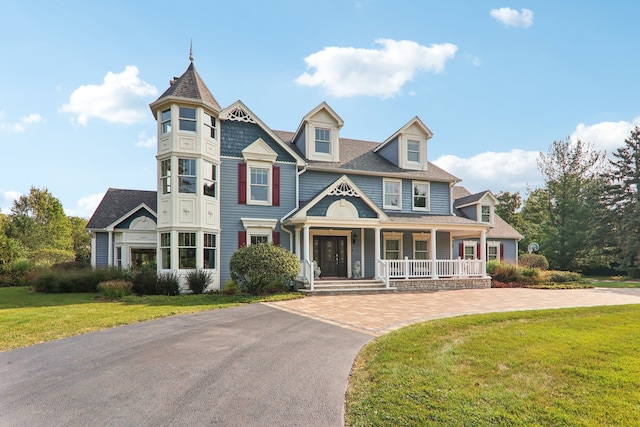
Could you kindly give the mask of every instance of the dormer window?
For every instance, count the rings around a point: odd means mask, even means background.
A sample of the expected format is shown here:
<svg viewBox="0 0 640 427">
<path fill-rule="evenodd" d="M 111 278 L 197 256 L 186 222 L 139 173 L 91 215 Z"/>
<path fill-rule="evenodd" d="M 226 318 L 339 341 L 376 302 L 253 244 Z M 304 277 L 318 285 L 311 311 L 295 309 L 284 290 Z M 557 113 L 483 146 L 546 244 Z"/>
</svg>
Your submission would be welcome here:
<svg viewBox="0 0 640 427">
<path fill-rule="evenodd" d="M 168 109 L 161 112 L 161 134 L 165 134 L 171 131 L 171 111 L 172 110 Z"/>
<path fill-rule="evenodd" d="M 492 207 L 491 205 L 487 205 L 483 204 L 482 206 L 481 204 L 481 222 L 486 223 L 491 223 L 492 215 L 491 216 Z"/>
<path fill-rule="evenodd" d="M 196 108 L 179 107 L 179 130 L 183 131 L 187 131 L 196 132 Z"/>
<path fill-rule="evenodd" d="M 319 128 L 315 128 L 315 153 L 331 154 L 331 132 L 329 129 Z"/>
<path fill-rule="evenodd" d="M 407 161 L 414 163 L 420 163 L 421 159 L 420 158 L 420 142 L 415 140 L 407 140 Z"/>
</svg>

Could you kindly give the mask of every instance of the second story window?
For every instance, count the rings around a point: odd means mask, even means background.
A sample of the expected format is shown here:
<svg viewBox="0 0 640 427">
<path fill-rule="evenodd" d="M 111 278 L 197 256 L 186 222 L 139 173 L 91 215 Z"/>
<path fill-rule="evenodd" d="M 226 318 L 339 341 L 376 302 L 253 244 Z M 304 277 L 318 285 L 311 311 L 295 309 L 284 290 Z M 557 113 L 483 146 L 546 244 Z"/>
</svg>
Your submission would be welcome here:
<svg viewBox="0 0 640 427">
<path fill-rule="evenodd" d="M 429 210 L 429 182 L 413 182 L 413 210 L 420 210 L 425 211 Z"/>
<path fill-rule="evenodd" d="M 161 160 L 161 184 L 162 194 L 171 194 L 171 159 Z"/>
<path fill-rule="evenodd" d="M 250 168 L 250 200 L 253 201 L 264 202 L 268 202 L 269 190 L 269 170 L 260 168 Z"/>
<path fill-rule="evenodd" d="M 210 170 L 210 176 L 204 175 L 204 195 L 215 198 L 217 190 L 216 188 L 217 182 L 217 166 L 212 164 L 206 164 L 206 168 Z"/>
<path fill-rule="evenodd" d="M 487 205 L 481 205 L 481 222 L 486 223 L 490 223 L 491 221 L 491 206 Z"/>
<path fill-rule="evenodd" d="M 196 132 L 196 109 L 193 108 L 181 107 L 179 109 L 179 130 L 183 131 L 187 131 Z"/>
<path fill-rule="evenodd" d="M 420 145 L 419 141 L 413 140 L 408 140 L 407 143 L 407 161 L 415 163 L 420 163 Z"/>
<path fill-rule="evenodd" d="M 331 140 L 330 129 L 316 128 L 315 131 L 315 152 L 317 153 L 330 154 L 331 150 L 330 151 L 331 145 Z"/>
<path fill-rule="evenodd" d="M 167 133 L 171 131 L 171 111 L 172 110 L 168 109 L 161 112 L 161 133 L 163 134 Z"/>
<path fill-rule="evenodd" d="M 178 159 L 178 177 L 179 193 L 196 193 L 196 163 L 195 159 Z"/>
<path fill-rule="evenodd" d="M 217 138 L 216 137 L 216 118 L 206 113 L 205 114 L 205 122 L 204 124 L 206 128 L 206 131 L 205 136 L 207 136 L 213 139 Z"/>
<path fill-rule="evenodd" d="M 383 208 L 388 209 L 401 209 L 401 180 L 386 180 L 386 178 L 383 182 L 384 191 L 383 200 Z"/>
</svg>

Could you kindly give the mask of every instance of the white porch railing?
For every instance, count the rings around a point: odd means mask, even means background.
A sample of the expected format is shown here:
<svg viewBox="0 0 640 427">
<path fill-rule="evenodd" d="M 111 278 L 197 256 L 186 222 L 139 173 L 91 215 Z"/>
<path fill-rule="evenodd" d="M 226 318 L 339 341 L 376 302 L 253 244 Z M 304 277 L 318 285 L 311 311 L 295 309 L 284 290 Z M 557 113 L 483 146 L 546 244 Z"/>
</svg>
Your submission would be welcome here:
<svg viewBox="0 0 640 427">
<path fill-rule="evenodd" d="M 379 270 L 380 277 L 388 282 L 388 278 L 397 279 L 427 278 L 456 277 L 482 277 L 486 276 L 486 268 L 485 261 L 481 260 L 466 260 L 462 259 L 448 260 L 411 260 L 407 258 L 401 260 L 377 260 L 384 265 Z"/>
<path fill-rule="evenodd" d="M 313 291 L 314 289 L 314 267 L 315 267 L 313 262 L 307 259 L 306 259 L 302 261 L 301 265 L 302 273 L 302 277 L 307 279 L 310 287 L 310 290 Z"/>
<path fill-rule="evenodd" d="M 388 270 L 388 265 L 384 260 L 378 259 L 376 262 L 376 278 L 382 279 L 385 284 L 385 288 L 389 288 L 390 287 Z"/>
</svg>

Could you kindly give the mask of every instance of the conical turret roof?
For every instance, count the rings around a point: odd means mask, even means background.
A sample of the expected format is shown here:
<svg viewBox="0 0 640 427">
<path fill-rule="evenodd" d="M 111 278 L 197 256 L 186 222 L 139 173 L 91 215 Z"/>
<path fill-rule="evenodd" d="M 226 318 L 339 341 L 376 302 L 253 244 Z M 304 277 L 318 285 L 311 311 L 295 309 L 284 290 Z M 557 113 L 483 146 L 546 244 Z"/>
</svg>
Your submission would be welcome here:
<svg viewBox="0 0 640 427">
<path fill-rule="evenodd" d="M 220 105 L 211 93 L 202 79 L 196 70 L 192 61 L 188 68 L 179 78 L 172 80 L 171 85 L 152 105 L 157 104 L 163 99 L 169 97 L 182 98 L 192 100 L 198 100 L 203 102 L 218 112 L 221 110 Z"/>
</svg>

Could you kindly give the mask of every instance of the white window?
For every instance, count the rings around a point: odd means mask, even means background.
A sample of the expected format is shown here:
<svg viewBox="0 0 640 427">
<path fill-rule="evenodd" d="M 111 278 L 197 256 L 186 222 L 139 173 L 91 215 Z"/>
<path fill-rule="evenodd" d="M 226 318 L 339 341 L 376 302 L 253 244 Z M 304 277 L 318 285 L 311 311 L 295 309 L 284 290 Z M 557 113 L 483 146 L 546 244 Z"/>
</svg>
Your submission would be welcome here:
<svg viewBox="0 0 640 427">
<path fill-rule="evenodd" d="M 464 250 L 462 258 L 466 260 L 471 260 L 476 259 L 476 254 L 477 242 L 473 241 L 465 241 L 464 244 Z"/>
<path fill-rule="evenodd" d="M 402 181 L 400 180 L 384 179 L 383 182 L 384 191 L 383 200 L 383 208 L 388 209 L 401 210 L 401 187 Z"/>
<path fill-rule="evenodd" d="M 161 259 L 161 269 L 171 269 L 171 233 L 161 233 L 160 237 Z"/>
<path fill-rule="evenodd" d="M 171 159 L 161 160 L 161 184 L 162 194 L 171 194 Z"/>
<path fill-rule="evenodd" d="M 205 163 L 205 171 L 209 170 L 209 174 L 204 176 L 204 196 L 214 197 L 213 198 L 217 197 L 217 167 L 215 164 Z"/>
<path fill-rule="evenodd" d="M 204 256 L 203 265 L 204 269 L 216 269 L 216 263 L 217 239 L 217 235 L 215 234 L 204 233 Z"/>
<path fill-rule="evenodd" d="M 216 137 L 216 118 L 212 116 L 207 113 L 204 113 L 205 119 L 204 123 L 205 127 L 205 136 L 207 136 L 213 139 L 217 138 Z"/>
<path fill-rule="evenodd" d="M 196 120 L 196 109 L 184 107 L 179 107 L 179 130 L 186 131 L 195 132 L 197 123 Z"/>
<path fill-rule="evenodd" d="M 278 222 L 277 219 L 247 218 L 240 218 L 243 225 L 246 231 L 246 245 L 266 243 L 272 242 L 273 232 Z"/>
<path fill-rule="evenodd" d="M 413 196 L 412 209 L 418 211 L 429 211 L 430 184 L 427 182 L 418 182 L 414 181 L 412 185 L 413 185 Z"/>
<path fill-rule="evenodd" d="M 168 109 L 161 112 L 161 134 L 165 134 L 171 131 L 171 111 L 172 110 Z"/>
<path fill-rule="evenodd" d="M 425 233 L 414 233 L 413 236 L 414 248 L 413 255 L 413 259 L 418 260 L 425 260 L 430 259 L 429 248 L 429 235 Z"/>
<path fill-rule="evenodd" d="M 403 234 L 395 232 L 383 232 L 384 242 L 384 253 L 385 259 L 394 260 L 399 260 L 403 258 L 402 248 Z"/>
<path fill-rule="evenodd" d="M 485 204 L 481 205 L 481 222 L 486 223 L 491 223 L 492 221 L 492 214 L 491 216 L 492 206 L 490 205 L 483 205 Z"/>
<path fill-rule="evenodd" d="M 487 261 L 498 260 L 499 262 L 500 258 L 500 254 L 499 250 L 500 244 L 499 242 L 488 242 L 487 253 Z"/>
<path fill-rule="evenodd" d="M 196 267 L 196 232 L 179 232 L 178 237 L 179 269 L 192 269 Z"/>
<path fill-rule="evenodd" d="M 331 132 L 329 129 L 319 128 L 315 128 L 315 152 L 323 154 L 331 154 Z"/>
<path fill-rule="evenodd" d="M 179 193 L 196 193 L 196 159 L 179 159 L 178 170 L 178 189 Z"/>
<path fill-rule="evenodd" d="M 252 202 L 269 204 L 269 187 L 270 181 L 269 177 L 270 173 L 270 169 L 251 167 L 249 169 L 250 178 L 249 195 L 249 200 Z"/>
<path fill-rule="evenodd" d="M 420 141 L 412 140 L 407 140 L 407 150 L 406 154 L 408 162 L 416 163 L 420 163 Z"/>
<path fill-rule="evenodd" d="M 270 239 L 268 234 L 251 234 L 250 236 L 250 240 L 249 240 L 251 245 L 261 244 L 265 243 L 269 243 Z"/>
</svg>

